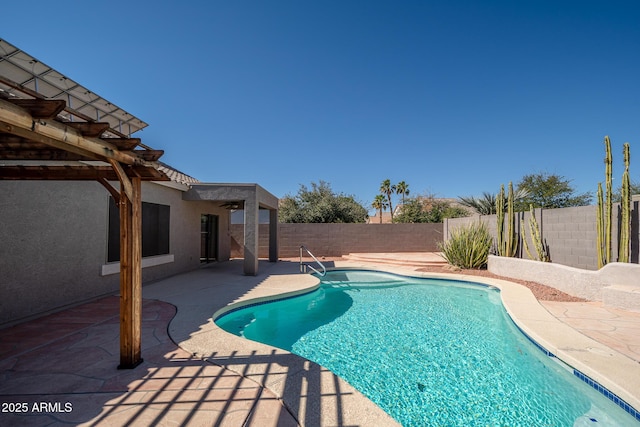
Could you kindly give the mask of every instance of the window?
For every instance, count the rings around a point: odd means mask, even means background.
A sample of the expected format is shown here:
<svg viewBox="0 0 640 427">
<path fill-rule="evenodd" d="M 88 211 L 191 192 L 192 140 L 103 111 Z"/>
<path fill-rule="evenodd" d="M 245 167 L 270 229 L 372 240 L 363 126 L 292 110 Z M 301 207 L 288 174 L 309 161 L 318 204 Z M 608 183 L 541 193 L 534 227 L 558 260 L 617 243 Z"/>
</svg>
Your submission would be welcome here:
<svg viewBox="0 0 640 427">
<path fill-rule="evenodd" d="M 142 256 L 146 257 L 160 255 L 169 254 L 170 214 L 170 206 L 152 203 L 142 202 Z M 120 231 L 119 210 L 113 198 L 109 197 L 109 224 L 108 247 L 107 262 L 117 262 L 120 258 Z"/>
</svg>

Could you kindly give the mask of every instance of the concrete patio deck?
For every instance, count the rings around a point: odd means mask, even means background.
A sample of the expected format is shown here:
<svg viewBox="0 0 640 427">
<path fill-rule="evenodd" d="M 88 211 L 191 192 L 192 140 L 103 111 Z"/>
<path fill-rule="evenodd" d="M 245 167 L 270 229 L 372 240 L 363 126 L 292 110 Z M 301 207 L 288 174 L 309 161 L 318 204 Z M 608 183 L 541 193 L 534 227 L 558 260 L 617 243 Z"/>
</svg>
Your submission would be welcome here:
<svg viewBox="0 0 640 427">
<path fill-rule="evenodd" d="M 0 425 L 116 425 L 314 426 L 397 425 L 391 418 L 349 385 L 324 368 L 283 351 L 236 337 L 220 330 L 211 320 L 213 313 L 229 304 L 286 292 L 297 293 L 316 286 L 313 276 L 298 274 L 298 263 L 281 261 L 277 263 L 260 262 L 260 276 L 242 276 L 241 260 L 226 263 L 213 264 L 201 269 L 145 286 L 143 290 L 143 364 L 132 370 L 116 370 L 119 359 L 118 297 L 108 297 L 0 331 L 0 401 L 9 412 L 0 412 Z M 640 401 L 640 349 L 636 338 L 640 335 L 640 314 L 621 311 L 614 313 L 594 303 L 555 303 L 545 309 L 539 303 L 530 311 L 531 297 L 521 286 L 502 284 L 508 310 L 528 326 L 525 330 L 553 350 L 566 355 L 581 368 L 598 370 L 599 382 L 614 388 L 636 407 Z M 419 275 L 412 266 L 382 266 L 388 271 Z M 334 261 L 336 267 L 374 266 L 368 262 Z"/>
</svg>

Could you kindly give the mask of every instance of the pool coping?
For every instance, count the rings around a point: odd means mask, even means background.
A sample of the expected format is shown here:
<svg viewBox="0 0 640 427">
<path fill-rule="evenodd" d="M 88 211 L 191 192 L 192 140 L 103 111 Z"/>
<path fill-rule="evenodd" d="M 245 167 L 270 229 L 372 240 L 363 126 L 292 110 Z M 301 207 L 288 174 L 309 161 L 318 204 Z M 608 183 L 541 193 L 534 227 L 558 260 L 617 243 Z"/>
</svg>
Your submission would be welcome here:
<svg viewBox="0 0 640 427">
<path fill-rule="evenodd" d="M 236 298 L 220 298 L 218 306 L 211 307 L 212 298 L 207 299 L 206 294 L 216 295 L 219 287 L 197 289 L 204 295 L 188 298 L 188 305 L 178 300 L 183 297 L 159 295 L 158 299 L 168 300 L 178 307 L 178 313 L 170 325 L 169 333 L 180 346 L 195 355 L 227 368 L 257 382 L 277 395 L 302 425 L 399 425 L 391 417 L 345 381 L 319 365 L 280 349 L 238 337 L 221 329 L 213 322 L 213 318 L 242 305 L 252 304 L 308 292 L 318 287 L 320 281 L 313 276 L 281 271 L 276 267 L 267 269 L 249 290 Z M 493 286 L 500 290 L 503 304 L 513 321 L 527 336 L 565 363 L 606 388 L 637 410 L 640 406 L 640 364 L 610 348 L 589 338 L 557 319 L 542 306 L 527 287 L 506 280 L 459 274 L 444 274 L 419 272 L 405 266 L 374 265 L 348 261 L 335 261 L 335 269 L 373 270 L 411 277 L 427 277 L 459 280 Z M 310 403 L 312 391 L 328 397 Z M 203 324 L 202 319 L 206 314 L 208 321 Z M 182 288 L 181 295 L 187 293 Z"/>
<path fill-rule="evenodd" d="M 502 302 L 510 317 L 523 334 L 546 355 L 560 361 L 573 371 L 574 375 L 611 400 L 640 422 L 639 400 L 637 396 L 640 378 L 638 363 L 614 350 L 582 334 L 554 317 L 533 297 L 538 306 L 530 307 L 518 299 L 520 290 L 510 289 L 515 283 L 498 279 L 479 278 L 475 276 L 465 276 L 469 282 L 488 284 L 500 289 Z M 566 342 L 560 345 L 558 341 Z"/>
<path fill-rule="evenodd" d="M 376 266 L 375 270 L 370 267 L 336 267 L 336 269 L 361 269 L 387 272 L 408 277 L 453 279 L 492 286 L 499 289 L 503 305 L 516 326 L 544 353 L 559 360 L 575 371 L 574 375 L 607 397 L 640 422 L 640 363 L 586 336 L 554 317 L 535 297 L 527 287 L 511 281 L 472 275 L 410 271 L 401 267 Z"/>
<path fill-rule="evenodd" d="M 295 272 L 298 266 L 291 263 L 281 262 L 261 265 L 261 273 L 254 277 L 215 273 L 215 283 L 211 282 L 214 275 L 198 272 L 168 279 L 144 288 L 145 297 L 170 302 L 179 309 L 169 326 L 169 334 L 176 343 L 194 356 L 223 367 L 259 384 L 277 396 L 288 410 L 301 425 L 316 426 L 356 425 L 400 426 L 393 418 L 347 382 L 320 365 L 281 349 L 238 337 L 219 328 L 213 321 L 214 313 L 231 310 L 238 304 L 243 305 L 309 292 L 319 286 L 319 280 L 311 275 Z"/>
</svg>

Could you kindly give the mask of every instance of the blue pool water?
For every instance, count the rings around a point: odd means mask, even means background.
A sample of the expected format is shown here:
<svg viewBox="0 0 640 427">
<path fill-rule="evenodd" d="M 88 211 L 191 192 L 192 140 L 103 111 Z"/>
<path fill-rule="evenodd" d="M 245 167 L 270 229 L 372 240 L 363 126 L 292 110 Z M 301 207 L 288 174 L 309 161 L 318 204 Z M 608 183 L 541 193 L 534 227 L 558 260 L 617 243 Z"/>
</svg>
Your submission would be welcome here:
<svg viewBox="0 0 640 427">
<path fill-rule="evenodd" d="M 290 351 L 324 366 L 347 381 L 405 426 L 468 426 L 472 425 L 547 426 L 620 426 L 640 425 L 634 418 L 573 375 L 572 371 L 534 346 L 515 326 L 501 304 L 499 291 L 484 286 L 451 280 L 406 278 L 389 274 L 359 271 L 337 271 L 328 273 L 318 290 L 301 296 L 253 306 L 228 313 L 217 319 L 216 323 L 228 332 Z"/>
</svg>

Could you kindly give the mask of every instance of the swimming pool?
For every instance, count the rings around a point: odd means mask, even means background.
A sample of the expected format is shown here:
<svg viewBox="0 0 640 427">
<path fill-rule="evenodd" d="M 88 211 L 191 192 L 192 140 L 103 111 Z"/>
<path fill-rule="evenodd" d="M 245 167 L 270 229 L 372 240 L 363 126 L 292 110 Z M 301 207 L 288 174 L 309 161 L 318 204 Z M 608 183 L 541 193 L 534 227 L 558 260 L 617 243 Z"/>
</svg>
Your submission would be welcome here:
<svg viewBox="0 0 640 427">
<path fill-rule="evenodd" d="M 449 280 L 408 278 L 389 274 L 360 271 L 333 271 L 324 278 L 319 289 L 304 295 L 253 306 L 230 312 L 215 320 L 218 325 L 229 332 L 290 351 L 326 367 L 347 381 L 405 426 L 422 425 L 594 425 L 634 425 L 635 419 L 578 379 L 565 366 L 544 354 L 517 329 L 502 306 L 499 291 L 481 285 Z"/>
</svg>

